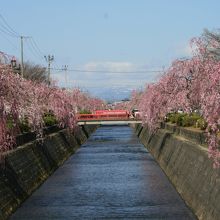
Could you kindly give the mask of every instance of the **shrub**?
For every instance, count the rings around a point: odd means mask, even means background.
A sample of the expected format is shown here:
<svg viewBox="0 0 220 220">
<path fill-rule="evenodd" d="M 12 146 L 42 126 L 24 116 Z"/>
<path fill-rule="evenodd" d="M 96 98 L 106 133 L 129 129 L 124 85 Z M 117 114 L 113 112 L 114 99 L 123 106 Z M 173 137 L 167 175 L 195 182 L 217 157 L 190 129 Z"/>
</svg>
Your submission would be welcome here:
<svg viewBox="0 0 220 220">
<path fill-rule="evenodd" d="M 90 111 L 86 109 L 82 109 L 81 111 L 80 109 L 80 114 L 91 114 L 91 111 Z"/>
<path fill-rule="evenodd" d="M 196 124 L 199 119 L 203 119 L 202 118 L 199 114 L 195 113 L 194 112 L 191 116 L 192 125 L 195 127 L 196 127 Z"/>
<path fill-rule="evenodd" d="M 201 119 L 198 119 L 196 123 L 196 127 L 202 129 L 200 130 L 205 130 L 207 127 L 207 123 L 203 118 L 199 118 Z"/>
<path fill-rule="evenodd" d="M 43 119 L 45 126 L 52 126 L 58 123 L 56 118 L 52 113 L 48 113 L 44 115 Z"/>
<path fill-rule="evenodd" d="M 176 119 L 176 124 L 179 126 L 183 126 L 184 117 L 187 115 L 184 113 L 176 113 L 175 119 L 176 117 L 175 121 Z"/>
<path fill-rule="evenodd" d="M 193 125 L 192 116 L 188 115 L 186 115 L 182 117 L 182 126 L 187 127 L 192 126 Z"/>
<path fill-rule="evenodd" d="M 168 113 L 166 118 L 168 122 L 175 123 L 176 123 L 176 113 Z"/>
<path fill-rule="evenodd" d="M 193 126 L 200 129 L 205 130 L 207 126 L 207 123 L 205 121 L 199 114 L 195 113 L 189 114 L 191 115 L 184 113 L 168 113 L 165 119 L 166 119 L 167 122 L 175 123 L 179 126 L 181 126 L 188 127 Z"/>
<path fill-rule="evenodd" d="M 9 130 L 13 128 L 13 118 L 12 117 L 8 117 L 7 120 L 7 125 L 6 123 L 7 129 L 9 129 Z"/>
<path fill-rule="evenodd" d="M 23 119 L 19 121 L 19 128 L 21 133 L 28 132 L 32 131 L 31 130 L 31 129 L 28 123 L 27 119 Z"/>
</svg>

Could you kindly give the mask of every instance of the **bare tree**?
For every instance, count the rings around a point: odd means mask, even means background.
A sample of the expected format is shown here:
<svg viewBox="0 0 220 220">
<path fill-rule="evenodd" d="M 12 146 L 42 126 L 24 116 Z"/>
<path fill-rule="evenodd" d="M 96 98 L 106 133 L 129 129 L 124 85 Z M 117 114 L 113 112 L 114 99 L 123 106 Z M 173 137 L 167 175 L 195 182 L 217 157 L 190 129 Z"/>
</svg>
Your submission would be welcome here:
<svg viewBox="0 0 220 220">
<path fill-rule="evenodd" d="M 220 60 L 220 31 L 219 29 L 215 31 L 210 31 L 206 29 L 205 28 L 203 35 L 204 38 L 207 45 L 207 48 L 210 54 L 212 54 L 215 59 Z"/>
<path fill-rule="evenodd" d="M 24 64 L 24 78 L 34 81 L 39 82 L 46 82 L 47 80 L 47 72 L 46 68 L 39 65 L 36 65 L 32 63 L 28 62 Z"/>
</svg>

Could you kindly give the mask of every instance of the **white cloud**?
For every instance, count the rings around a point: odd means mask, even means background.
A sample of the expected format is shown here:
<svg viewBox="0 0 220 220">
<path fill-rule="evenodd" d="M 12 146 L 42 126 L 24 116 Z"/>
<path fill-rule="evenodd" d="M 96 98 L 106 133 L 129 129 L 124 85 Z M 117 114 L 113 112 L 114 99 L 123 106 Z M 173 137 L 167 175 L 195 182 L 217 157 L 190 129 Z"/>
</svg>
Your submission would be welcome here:
<svg viewBox="0 0 220 220">
<path fill-rule="evenodd" d="M 102 61 L 94 62 L 96 61 L 91 61 L 76 69 L 80 69 L 88 71 L 101 71 L 99 72 L 90 72 L 82 73 L 77 76 L 81 76 L 77 79 L 83 82 L 88 81 L 89 84 L 97 85 L 108 86 L 120 86 L 118 85 L 135 86 L 141 85 L 147 81 L 152 81 L 154 76 L 158 74 L 157 73 L 151 72 L 146 72 L 150 69 L 145 66 L 147 65 L 139 65 L 129 62 L 122 62 L 106 61 L 100 62 Z M 83 74 L 84 78 L 81 78 Z"/>
<path fill-rule="evenodd" d="M 110 93 L 116 93 L 117 90 L 123 91 L 126 89 L 130 90 L 136 88 L 143 88 L 146 82 L 153 81 L 158 73 L 151 72 L 147 72 L 150 68 L 146 65 L 138 65 L 130 62 L 100 61 L 91 61 L 82 65 L 76 66 L 72 69 L 77 69 L 85 71 L 101 71 L 99 72 L 87 72 L 67 71 L 67 83 L 65 83 L 65 72 L 55 72 L 52 74 L 53 78 L 58 80 L 60 86 L 77 87 L 90 90 L 92 91 L 97 90 L 103 91 L 103 93 L 109 93 L 105 96 L 113 96 Z M 155 67 L 150 70 L 155 70 Z M 135 73 L 136 70 L 139 73 Z M 111 92 L 106 92 L 110 90 Z M 71 69 L 71 67 L 68 68 Z"/>
<path fill-rule="evenodd" d="M 91 61 L 93 62 L 89 62 L 82 66 L 82 67 L 84 70 L 93 71 L 108 71 L 117 72 L 128 71 L 132 71 L 134 70 L 136 66 L 132 63 L 128 62 L 115 62 L 111 61 L 97 62 Z"/>
</svg>

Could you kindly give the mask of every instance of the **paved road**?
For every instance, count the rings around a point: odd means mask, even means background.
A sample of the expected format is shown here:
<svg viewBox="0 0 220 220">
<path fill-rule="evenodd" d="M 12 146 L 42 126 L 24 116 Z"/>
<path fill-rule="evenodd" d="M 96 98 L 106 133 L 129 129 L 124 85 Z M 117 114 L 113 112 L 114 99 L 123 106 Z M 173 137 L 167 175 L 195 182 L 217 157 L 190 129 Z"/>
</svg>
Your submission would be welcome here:
<svg viewBox="0 0 220 220">
<path fill-rule="evenodd" d="M 38 189 L 22 206 L 10 219 L 34 220 L 51 219 L 151 219 L 169 219 L 180 220 L 195 219 L 191 212 L 187 207 L 152 157 L 133 133 L 132 129 L 127 126 L 103 126 L 98 129 L 83 146 Z"/>
</svg>

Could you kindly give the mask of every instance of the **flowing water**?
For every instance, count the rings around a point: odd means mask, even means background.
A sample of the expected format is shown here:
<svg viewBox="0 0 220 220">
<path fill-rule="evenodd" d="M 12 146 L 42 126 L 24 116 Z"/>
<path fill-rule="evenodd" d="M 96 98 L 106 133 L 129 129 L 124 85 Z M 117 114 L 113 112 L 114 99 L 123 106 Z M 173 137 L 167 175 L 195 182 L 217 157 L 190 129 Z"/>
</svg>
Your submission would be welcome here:
<svg viewBox="0 0 220 220">
<path fill-rule="evenodd" d="M 68 160 L 28 199 L 23 204 L 12 217 L 11 219 L 33 220 L 52 219 L 170 219 L 179 220 L 196 219 L 174 188 L 156 162 L 140 142 L 129 126 L 101 126 L 91 136 L 85 144 Z"/>
</svg>

